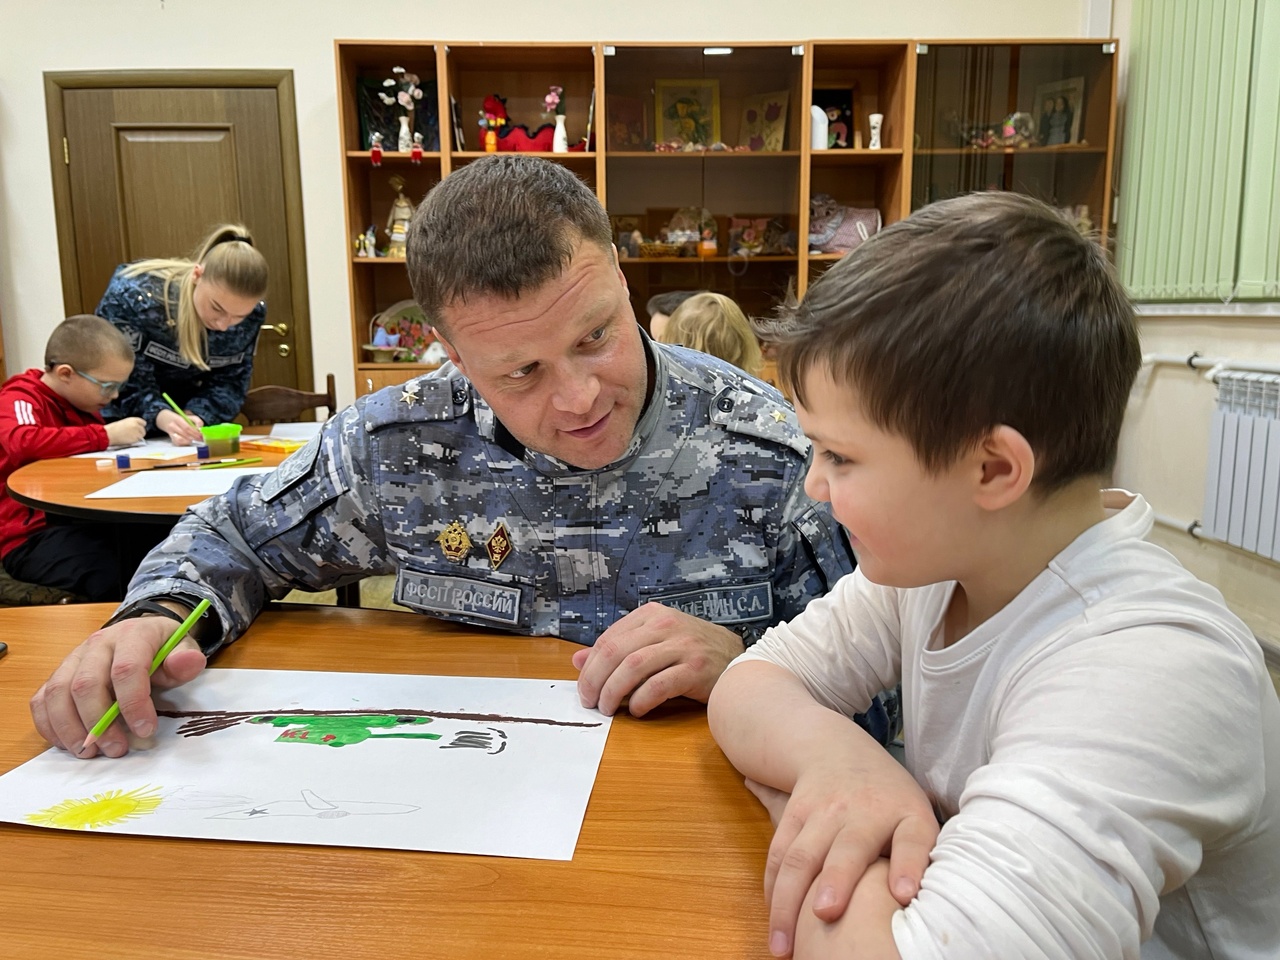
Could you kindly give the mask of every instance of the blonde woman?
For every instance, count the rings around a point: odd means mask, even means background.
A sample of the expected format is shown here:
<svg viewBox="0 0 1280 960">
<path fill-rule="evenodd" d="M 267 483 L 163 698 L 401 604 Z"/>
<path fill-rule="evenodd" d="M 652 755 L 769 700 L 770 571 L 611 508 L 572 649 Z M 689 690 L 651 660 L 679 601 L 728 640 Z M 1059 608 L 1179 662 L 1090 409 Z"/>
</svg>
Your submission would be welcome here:
<svg viewBox="0 0 1280 960">
<path fill-rule="evenodd" d="M 684 301 L 671 315 L 658 338 L 662 342 L 680 345 L 721 358 L 754 376 L 759 376 L 763 367 L 763 359 L 761 349 L 749 322 L 740 307 L 730 298 L 719 293 L 704 292 L 695 295 Z"/>
<path fill-rule="evenodd" d="M 104 412 L 108 420 L 132 416 L 144 417 L 149 432 L 166 433 L 175 444 L 183 445 L 200 441 L 200 425 L 230 421 L 239 411 L 250 383 L 258 331 L 264 321 L 268 266 L 245 227 L 233 224 L 219 226 L 204 239 L 192 259 L 150 259 L 118 266 L 96 312 L 126 334 L 137 356 L 133 372 L 114 403 Z M 187 411 L 194 427 L 172 410 L 161 396 L 166 392 Z"/>
</svg>

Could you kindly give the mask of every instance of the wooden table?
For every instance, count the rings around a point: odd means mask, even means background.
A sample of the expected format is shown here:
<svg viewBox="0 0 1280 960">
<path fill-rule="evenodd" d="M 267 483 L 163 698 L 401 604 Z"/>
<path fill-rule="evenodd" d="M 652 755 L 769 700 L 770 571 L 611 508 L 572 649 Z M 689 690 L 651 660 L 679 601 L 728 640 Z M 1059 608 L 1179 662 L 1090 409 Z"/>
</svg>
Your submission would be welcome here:
<svg viewBox="0 0 1280 960">
<path fill-rule="evenodd" d="M 0 824 L 0 954 L 7 958 L 309 958 L 374 958 L 599 960 L 603 958 L 768 958 L 762 871 L 771 831 L 768 819 L 710 737 L 702 705 L 678 700 L 642 721 L 623 715 L 614 720 L 573 861 L 557 862 L 381 850 L 135 837 Z M 300 606 L 261 615 L 244 639 L 220 655 L 215 667 L 262 668 L 571 679 L 577 676 L 569 657 L 578 646 L 554 639 L 514 637 L 394 612 Z M 7 771 L 45 749 L 30 722 L 26 701 L 68 651 L 110 614 L 109 605 L 0 609 L 0 634 L 11 648 L 0 664 L 0 771 Z"/>
<path fill-rule="evenodd" d="M 87 495 L 134 474 L 122 473 L 114 468 L 98 468 L 96 457 L 40 460 L 27 464 L 12 473 L 7 482 L 7 494 L 20 503 L 44 511 L 80 519 L 162 523 L 170 525 L 190 506 L 206 498 L 185 496 L 106 499 L 85 499 Z M 262 462 L 253 466 L 276 466 L 288 455 L 277 452 L 246 450 L 238 456 L 261 457 Z M 162 461 L 138 461 L 146 466 Z M 109 459 L 105 452 L 100 459 Z"/>
</svg>

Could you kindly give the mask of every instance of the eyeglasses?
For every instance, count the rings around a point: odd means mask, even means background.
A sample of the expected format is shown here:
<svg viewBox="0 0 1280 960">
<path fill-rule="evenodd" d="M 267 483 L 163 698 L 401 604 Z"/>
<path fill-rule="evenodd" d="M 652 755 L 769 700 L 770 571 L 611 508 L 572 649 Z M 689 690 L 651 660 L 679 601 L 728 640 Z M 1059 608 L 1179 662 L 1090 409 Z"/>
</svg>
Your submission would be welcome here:
<svg viewBox="0 0 1280 960">
<path fill-rule="evenodd" d="M 119 393 L 126 381 L 102 381 L 67 364 L 76 374 L 98 386 L 103 396 Z M 59 365 L 57 361 L 52 361 L 50 367 Z"/>
</svg>

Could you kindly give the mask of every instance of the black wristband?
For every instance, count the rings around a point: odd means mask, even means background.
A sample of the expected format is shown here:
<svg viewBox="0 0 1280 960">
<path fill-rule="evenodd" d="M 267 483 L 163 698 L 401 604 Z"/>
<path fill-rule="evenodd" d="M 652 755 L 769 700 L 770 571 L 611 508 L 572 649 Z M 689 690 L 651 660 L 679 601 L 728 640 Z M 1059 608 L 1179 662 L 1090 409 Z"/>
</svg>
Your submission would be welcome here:
<svg viewBox="0 0 1280 960">
<path fill-rule="evenodd" d="M 136 602 L 128 608 L 113 615 L 103 626 L 107 627 L 124 620 L 137 618 L 145 614 L 154 614 L 169 618 L 178 623 L 184 622 L 194 608 L 193 603 L 186 614 L 180 613 L 150 599 L 144 599 Z M 213 642 L 207 646 L 196 634 L 196 629 L 200 625 L 198 620 L 197 625 L 188 633 L 207 656 L 217 644 Z M 176 598 L 165 598 L 172 602 L 187 605 L 186 599 Z M 207 612 L 202 616 L 202 620 L 208 616 Z"/>
</svg>

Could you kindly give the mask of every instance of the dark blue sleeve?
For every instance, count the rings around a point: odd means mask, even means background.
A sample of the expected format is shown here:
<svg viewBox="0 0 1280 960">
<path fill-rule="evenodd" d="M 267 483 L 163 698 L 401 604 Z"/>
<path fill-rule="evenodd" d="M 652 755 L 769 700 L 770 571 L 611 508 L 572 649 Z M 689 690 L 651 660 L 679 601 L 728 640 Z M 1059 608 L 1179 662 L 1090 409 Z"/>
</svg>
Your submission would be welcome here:
<svg viewBox="0 0 1280 960">
<path fill-rule="evenodd" d="M 106 420 L 116 420 L 133 416 L 144 417 L 149 432 L 155 429 L 155 418 L 160 411 L 168 408 L 161 394 L 154 362 L 142 352 L 142 345 L 148 338 L 148 328 L 167 325 L 163 305 L 145 291 L 140 277 L 128 278 L 122 275 L 123 266 L 116 270 L 95 312 L 99 316 L 109 321 L 126 336 L 135 352 L 134 365 L 131 375 L 112 404 L 103 412 Z"/>
<path fill-rule="evenodd" d="M 240 412 L 252 378 L 255 350 L 259 332 L 266 315 L 265 303 L 261 302 L 242 322 L 219 338 L 222 343 L 221 349 L 235 349 L 243 354 L 243 359 L 238 363 L 212 368 L 202 376 L 203 386 L 187 401 L 186 408 L 207 424 L 229 422 Z"/>
</svg>

